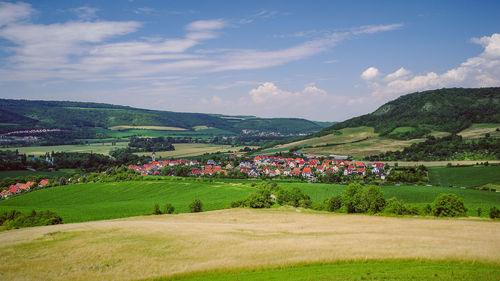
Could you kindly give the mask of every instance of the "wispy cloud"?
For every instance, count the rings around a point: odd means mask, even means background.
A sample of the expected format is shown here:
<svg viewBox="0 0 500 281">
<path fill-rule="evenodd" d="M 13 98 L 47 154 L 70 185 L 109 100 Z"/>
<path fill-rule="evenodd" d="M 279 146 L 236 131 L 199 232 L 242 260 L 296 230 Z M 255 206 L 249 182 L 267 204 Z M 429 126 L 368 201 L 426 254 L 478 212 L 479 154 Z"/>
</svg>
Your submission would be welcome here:
<svg viewBox="0 0 500 281">
<path fill-rule="evenodd" d="M 18 3 L 0 2 L 0 27 L 13 23 L 28 19 L 36 12 L 29 4 L 23 3 Z"/>
<path fill-rule="evenodd" d="M 97 17 L 97 13 L 99 10 L 99 9 L 86 6 L 75 8 L 70 10 L 77 15 L 80 20 L 87 21 L 91 20 Z"/>
</svg>

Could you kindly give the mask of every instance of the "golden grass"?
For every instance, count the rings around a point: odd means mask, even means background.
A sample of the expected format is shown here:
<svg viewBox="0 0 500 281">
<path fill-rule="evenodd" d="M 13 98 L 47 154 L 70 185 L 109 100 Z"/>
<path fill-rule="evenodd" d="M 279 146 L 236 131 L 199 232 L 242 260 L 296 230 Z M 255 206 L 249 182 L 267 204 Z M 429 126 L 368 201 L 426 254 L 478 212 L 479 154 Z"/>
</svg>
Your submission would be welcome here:
<svg viewBox="0 0 500 281">
<path fill-rule="evenodd" d="M 125 130 L 132 129 L 147 130 L 151 130 L 170 131 L 185 131 L 188 129 L 178 127 L 162 126 L 135 126 L 121 125 L 119 126 L 113 126 L 108 128 L 108 129 L 113 130 Z"/>
<path fill-rule="evenodd" d="M 204 213 L 139 217 L 123 219 L 20 229 L 0 233 L 0 263 L 3 269 L 0 273 L 1 280 L 130 280 L 207 270 L 290 265 L 294 263 L 397 258 L 434 259 L 439 260 L 448 259 L 469 261 L 500 262 L 500 222 L 449 219 L 396 218 L 359 215 L 309 214 L 292 209 L 266 210 L 232 209 Z"/>
<path fill-rule="evenodd" d="M 471 127 L 464 130 L 458 133 L 458 135 L 460 135 L 465 138 L 484 138 L 486 133 L 490 133 L 491 137 L 498 138 L 500 138 L 500 132 L 496 131 L 497 128 L 500 128 L 500 124 L 498 123 L 484 123 L 480 124 L 473 124 Z"/>
<path fill-rule="evenodd" d="M 201 125 L 199 126 L 195 126 L 192 128 L 196 131 L 204 130 L 208 129 L 212 129 L 215 127 L 203 126 L 205 125 Z"/>
<path fill-rule="evenodd" d="M 281 145 L 276 146 L 276 148 L 289 148 L 297 146 L 306 146 L 310 145 L 315 146 L 329 144 L 345 143 L 348 142 L 356 141 L 370 137 L 375 137 L 379 135 L 374 132 L 374 128 L 370 127 L 357 127 L 355 128 L 347 128 L 339 130 L 343 134 L 337 135 L 332 134 L 320 137 L 298 141 Z"/>
<path fill-rule="evenodd" d="M 203 143 L 181 143 L 177 144 L 173 144 L 175 148 L 175 151 L 170 151 L 156 152 L 157 157 L 185 157 L 196 156 L 201 155 L 206 153 L 227 152 L 231 151 L 236 152 L 245 147 L 242 146 L 233 147 L 229 145 L 201 144 Z M 152 153 L 135 153 L 141 155 L 149 155 Z M 254 149 L 254 146 L 249 147 Z"/>
<path fill-rule="evenodd" d="M 223 117 L 219 117 L 222 119 L 235 120 L 246 120 L 245 118 L 237 117 L 225 116 L 221 116 Z"/>
</svg>

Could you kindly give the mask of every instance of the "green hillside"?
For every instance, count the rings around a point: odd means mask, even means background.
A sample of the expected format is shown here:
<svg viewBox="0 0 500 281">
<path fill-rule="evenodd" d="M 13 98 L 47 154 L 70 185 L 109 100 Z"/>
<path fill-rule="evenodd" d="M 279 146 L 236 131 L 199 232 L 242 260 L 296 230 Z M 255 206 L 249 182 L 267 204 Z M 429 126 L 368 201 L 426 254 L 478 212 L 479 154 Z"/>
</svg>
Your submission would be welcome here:
<svg viewBox="0 0 500 281">
<path fill-rule="evenodd" d="M 220 129 L 235 133 L 240 133 L 242 129 L 280 132 L 285 133 L 311 133 L 316 132 L 329 125 L 328 123 L 319 123 L 303 119 L 291 118 L 275 118 L 235 117 L 219 115 L 196 113 L 183 113 L 167 111 L 149 110 L 130 107 L 98 103 L 59 101 L 41 101 L 0 99 L 0 123 L 10 124 L 6 126 L 0 126 L 0 133 L 21 129 L 24 130 L 28 129 L 45 128 L 85 129 L 86 135 L 79 138 L 89 138 L 107 128 L 120 125 L 137 126 L 167 126 L 181 128 L 194 131 L 196 126 L 203 126 Z"/>
<path fill-rule="evenodd" d="M 375 128 L 375 133 L 395 139 L 413 139 L 421 137 L 436 131 L 442 132 L 457 133 L 469 127 L 474 123 L 500 123 L 500 87 L 493 88 L 456 88 L 440 89 L 413 93 L 405 95 L 383 105 L 372 113 L 353 118 L 333 125 L 318 133 L 317 136 L 325 135 L 339 129 L 364 126 Z"/>
</svg>

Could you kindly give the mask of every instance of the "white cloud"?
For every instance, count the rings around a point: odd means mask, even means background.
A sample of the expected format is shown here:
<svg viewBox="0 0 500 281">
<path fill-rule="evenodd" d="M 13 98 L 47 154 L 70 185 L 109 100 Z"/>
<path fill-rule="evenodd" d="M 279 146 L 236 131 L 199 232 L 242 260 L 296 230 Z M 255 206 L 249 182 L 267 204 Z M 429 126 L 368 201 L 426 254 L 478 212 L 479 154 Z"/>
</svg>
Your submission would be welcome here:
<svg viewBox="0 0 500 281">
<path fill-rule="evenodd" d="M 152 8 L 146 7 L 141 7 L 134 10 L 134 13 L 139 14 L 153 14 L 156 10 Z"/>
<path fill-rule="evenodd" d="M 35 12 L 31 5 L 24 3 L 18 3 L 0 2 L 0 27 L 13 23 L 20 22 L 18 21 L 24 20 L 32 16 Z"/>
<path fill-rule="evenodd" d="M 383 79 L 387 81 L 391 81 L 397 79 L 406 77 L 411 74 L 411 71 L 406 70 L 405 68 L 401 67 L 401 68 L 394 72 L 387 75 L 387 76 Z"/>
<path fill-rule="evenodd" d="M 186 30 L 194 32 L 201 31 L 209 31 L 214 30 L 221 29 L 227 26 L 226 22 L 222 20 L 218 19 L 216 20 L 202 20 L 196 21 L 191 23 L 186 26 Z"/>
<path fill-rule="evenodd" d="M 369 67 L 361 74 L 361 78 L 365 80 L 372 80 L 376 78 L 380 75 L 380 73 L 378 69 L 374 67 Z"/>
<path fill-rule="evenodd" d="M 77 8 L 71 9 L 78 17 L 80 20 L 87 21 L 91 20 L 97 17 L 96 13 L 100 10 L 99 9 L 86 6 L 82 6 Z"/>
<path fill-rule="evenodd" d="M 387 25 L 372 25 L 362 26 L 358 28 L 353 28 L 352 33 L 356 35 L 361 34 L 371 34 L 379 32 L 395 30 L 395 29 L 399 29 L 403 27 L 403 24 L 391 24 Z"/>
<path fill-rule="evenodd" d="M 412 75 L 410 71 L 402 68 L 388 75 L 382 80 L 375 79 L 376 76 L 369 74 L 376 72 L 365 70 L 362 75 L 363 79 L 370 80 L 368 86 L 372 88 L 372 96 L 379 97 L 385 99 L 390 99 L 402 94 L 418 91 L 426 90 L 445 87 L 485 87 L 500 86 L 500 34 L 495 33 L 490 36 L 478 38 L 473 38 L 472 42 L 477 43 L 483 46 L 484 50 L 479 56 L 468 59 L 457 67 L 440 74 L 433 72 L 417 75 Z"/>
</svg>

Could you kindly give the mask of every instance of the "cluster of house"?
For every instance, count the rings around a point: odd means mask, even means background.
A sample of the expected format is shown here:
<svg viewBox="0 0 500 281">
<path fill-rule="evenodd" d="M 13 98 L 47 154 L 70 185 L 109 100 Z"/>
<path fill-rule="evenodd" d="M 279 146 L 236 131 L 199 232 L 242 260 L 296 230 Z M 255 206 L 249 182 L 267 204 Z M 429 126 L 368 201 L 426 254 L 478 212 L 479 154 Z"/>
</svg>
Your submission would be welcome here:
<svg viewBox="0 0 500 281">
<path fill-rule="evenodd" d="M 260 155 L 253 158 L 247 157 L 236 166 L 229 162 L 226 166 L 219 165 L 213 160 L 208 160 L 206 164 L 201 166 L 197 160 L 168 160 L 154 161 L 141 166 L 131 165 L 128 167 L 144 175 L 159 175 L 161 169 L 166 166 L 187 165 L 192 166 L 191 171 L 191 175 L 196 176 L 212 175 L 221 173 L 226 174 L 231 170 L 237 170 L 248 175 L 250 177 L 260 177 L 265 175 L 270 177 L 285 176 L 311 178 L 317 175 L 324 175 L 328 172 L 337 173 L 342 173 L 346 176 L 357 174 L 361 176 L 365 176 L 369 173 L 374 174 L 385 180 L 387 170 L 386 172 L 384 163 L 372 163 L 368 164 L 361 161 L 350 161 L 346 159 L 304 158 L 303 157 L 291 158 Z"/>
<path fill-rule="evenodd" d="M 8 189 L 0 191 L 0 199 L 6 199 L 11 196 L 22 192 L 31 190 L 34 186 L 44 187 L 45 186 L 49 183 L 49 179 L 43 179 L 38 183 L 34 181 L 29 181 L 25 183 L 16 183 L 15 185 L 11 185 Z"/>
</svg>

